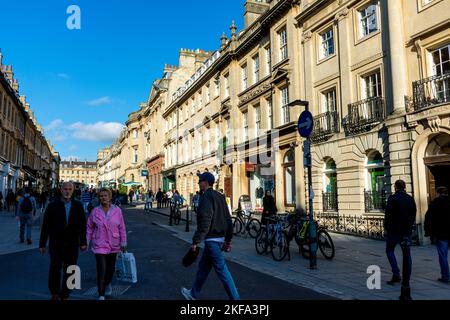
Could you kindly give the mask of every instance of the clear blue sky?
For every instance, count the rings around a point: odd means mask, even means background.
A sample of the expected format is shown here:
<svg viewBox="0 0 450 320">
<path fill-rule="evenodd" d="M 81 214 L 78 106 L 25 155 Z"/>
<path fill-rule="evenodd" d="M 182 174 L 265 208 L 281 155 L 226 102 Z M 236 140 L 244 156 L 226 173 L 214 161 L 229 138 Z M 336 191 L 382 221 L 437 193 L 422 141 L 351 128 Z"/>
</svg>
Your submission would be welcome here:
<svg viewBox="0 0 450 320">
<path fill-rule="evenodd" d="M 3 55 L 3 64 L 11 65 L 20 85 L 20 95 L 27 95 L 27 100 L 48 137 L 62 157 L 76 156 L 82 159 L 95 160 L 98 148 L 111 144 L 113 135 L 126 120 L 129 113 L 137 109 L 140 102 L 144 102 L 147 98 L 152 81 L 161 76 L 164 64 L 177 64 L 179 48 L 214 50 L 220 47 L 220 37 L 223 31 L 229 36 L 231 20 L 235 20 L 239 31 L 243 26 L 244 0 L 219 1 L 197 0 L 193 1 L 117 0 L 16 0 L 1 2 L 0 45 Z M 81 30 L 70 30 L 66 27 L 67 9 L 73 3 L 81 8 Z"/>
</svg>

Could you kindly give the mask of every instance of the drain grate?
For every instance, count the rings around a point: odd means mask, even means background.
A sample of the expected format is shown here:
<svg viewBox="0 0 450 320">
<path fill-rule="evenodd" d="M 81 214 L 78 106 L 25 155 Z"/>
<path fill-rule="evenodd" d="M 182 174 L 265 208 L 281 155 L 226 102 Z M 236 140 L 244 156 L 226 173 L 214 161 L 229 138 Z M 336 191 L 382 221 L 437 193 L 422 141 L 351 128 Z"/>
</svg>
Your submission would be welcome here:
<svg viewBox="0 0 450 320">
<path fill-rule="evenodd" d="M 112 296 L 120 296 L 124 294 L 131 286 L 112 286 Z M 83 296 L 98 296 L 98 288 L 96 287 L 92 287 L 83 293 Z"/>
</svg>

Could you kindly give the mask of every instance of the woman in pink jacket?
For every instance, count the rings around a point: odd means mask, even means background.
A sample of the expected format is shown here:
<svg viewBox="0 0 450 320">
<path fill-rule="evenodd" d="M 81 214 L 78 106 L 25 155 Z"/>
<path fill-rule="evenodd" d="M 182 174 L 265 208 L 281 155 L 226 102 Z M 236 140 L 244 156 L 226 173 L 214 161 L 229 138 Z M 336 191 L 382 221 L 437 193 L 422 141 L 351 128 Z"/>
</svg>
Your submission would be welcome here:
<svg viewBox="0 0 450 320">
<path fill-rule="evenodd" d="M 111 283 L 115 270 L 116 257 L 117 253 L 126 251 L 127 241 L 126 229 L 121 209 L 116 206 L 111 204 L 112 195 L 110 190 L 104 188 L 99 191 L 100 206 L 93 209 L 88 219 L 87 226 L 87 241 L 91 244 L 92 250 L 95 254 L 97 267 L 97 280 L 99 300 L 105 300 L 105 295 L 111 295 Z"/>
</svg>

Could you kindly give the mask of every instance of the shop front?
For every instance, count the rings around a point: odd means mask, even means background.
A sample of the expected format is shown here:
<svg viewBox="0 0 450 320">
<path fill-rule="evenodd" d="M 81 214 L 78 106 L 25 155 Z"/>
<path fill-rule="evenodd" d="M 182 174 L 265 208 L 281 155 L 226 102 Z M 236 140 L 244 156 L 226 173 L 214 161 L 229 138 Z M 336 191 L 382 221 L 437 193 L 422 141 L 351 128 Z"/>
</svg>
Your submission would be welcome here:
<svg viewBox="0 0 450 320">
<path fill-rule="evenodd" d="M 265 164 L 253 164 L 246 161 L 245 167 L 248 180 L 248 187 L 250 199 L 252 206 L 255 211 L 262 212 L 263 208 L 263 199 L 266 192 L 270 192 L 275 198 L 275 167 L 273 163 Z"/>
</svg>

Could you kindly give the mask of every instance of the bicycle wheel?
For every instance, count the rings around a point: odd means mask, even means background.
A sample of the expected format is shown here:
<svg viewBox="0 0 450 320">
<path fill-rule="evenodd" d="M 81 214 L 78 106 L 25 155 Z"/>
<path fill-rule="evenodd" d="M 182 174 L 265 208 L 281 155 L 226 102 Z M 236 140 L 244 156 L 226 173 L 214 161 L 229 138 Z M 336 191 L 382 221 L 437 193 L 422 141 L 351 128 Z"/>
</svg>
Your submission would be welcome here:
<svg viewBox="0 0 450 320">
<path fill-rule="evenodd" d="M 287 240 L 287 236 L 285 232 L 281 232 L 279 235 L 275 235 L 275 237 L 274 242 L 273 240 L 271 244 L 271 248 L 272 258 L 276 261 L 280 261 L 284 260 L 284 259 L 288 253 L 289 249 L 289 245 Z"/>
<path fill-rule="evenodd" d="M 261 228 L 261 223 L 256 219 L 252 219 L 248 222 L 247 226 L 247 230 L 251 238 L 256 238 Z"/>
<path fill-rule="evenodd" d="M 236 217 L 232 217 L 233 231 L 233 235 L 236 235 L 240 233 L 242 229 L 242 222 L 237 218 Z"/>
<path fill-rule="evenodd" d="M 318 245 L 319 249 L 324 257 L 328 260 L 332 260 L 334 258 L 335 254 L 335 249 L 334 244 L 330 236 L 327 231 L 323 230 L 319 230 L 318 237 Z"/>
<path fill-rule="evenodd" d="M 262 255 L 267 252 L 268 242 L 268 238 L 267 229 L 264 227 L 262 227 L 259 232 L 256 238 L 255 239 L 255 246 L 257 254 Z"/>
</svg>

